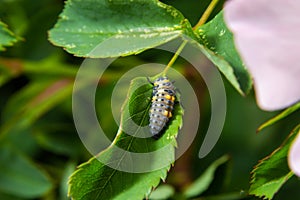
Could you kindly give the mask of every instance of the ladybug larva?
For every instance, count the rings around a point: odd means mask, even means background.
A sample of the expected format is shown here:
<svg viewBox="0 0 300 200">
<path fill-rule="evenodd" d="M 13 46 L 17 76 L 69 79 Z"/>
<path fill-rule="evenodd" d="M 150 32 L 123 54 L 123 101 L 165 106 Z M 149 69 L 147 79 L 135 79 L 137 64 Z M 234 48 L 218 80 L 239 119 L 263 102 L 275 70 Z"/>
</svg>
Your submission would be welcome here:
<svg viewBox="0 0 300 200">
<path fill-rule="evenodd" d="M 156 139 L 161 136 L 161 132 L 165 127 L 168 121 L 172 116 L 173 107 L 175 99 L 175 88 L 172 82 L 166 77 L 160 77 L 154 81 L 153 85 L 152 102 L 151 107 L 149 113 L 150 117 L 150 121 L 149 125 L 151 134 L 154 136 L 152 137 Z"/>
</svg>

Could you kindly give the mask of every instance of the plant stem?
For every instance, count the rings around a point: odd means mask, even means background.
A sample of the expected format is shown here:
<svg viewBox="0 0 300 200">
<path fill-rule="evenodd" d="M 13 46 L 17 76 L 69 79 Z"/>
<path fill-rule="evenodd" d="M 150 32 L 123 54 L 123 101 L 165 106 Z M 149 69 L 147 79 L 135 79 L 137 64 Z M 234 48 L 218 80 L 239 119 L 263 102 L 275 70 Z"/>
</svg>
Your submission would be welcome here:
<svg viewBox="0 0 300 200">
<path fill-rule="evenodd" d="M 193 28 L 193 30 L 195 30 L 206 22 L 212 12 L 216 6 L 219 0 L 212 0 L 211 2 L 203 14 L 198 22 Z M 185 40 L 184 40 L 177 50 L 174 55 L 169 62 L 165 68 L 162 73 L 163 77 L 164 75 L 165 77 L 168 70 L 174 63 L 180 54 L 187 43 L 189 41 Z"/>
<path fill-rule="evenodd" d="M 163 75 L 164 76 L 165 76 L 168 70 L 174 63 L 180 54 L 187 43 L 187 40 L 183 41 L 177 50 L 174 55 L 169 62 L 162 73 Z"/>
<path fill-rule="evenodd" d="M 193 28 L 193 30 L 195 30 L 206 22 L 212 12 L 216 6 L 219 0 L 212 0 L 211 2 L 203 14 L 198 22 Z"/>
</svg>

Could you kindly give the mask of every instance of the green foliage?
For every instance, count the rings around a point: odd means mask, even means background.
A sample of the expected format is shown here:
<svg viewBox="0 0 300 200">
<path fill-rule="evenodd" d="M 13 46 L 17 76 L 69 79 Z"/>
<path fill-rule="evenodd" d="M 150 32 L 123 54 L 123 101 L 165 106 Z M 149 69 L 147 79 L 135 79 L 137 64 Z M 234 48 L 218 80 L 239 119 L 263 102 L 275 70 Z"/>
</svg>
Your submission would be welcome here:
<svg viewBox="0 0 300 200">
<path fill-rule="evenodd" d="M 157 188 L 150 194 L 149 199 L 199 199 L 220 200 L 236 200 L 244 198 L 247 194 L 241 191 L 235 192 L 225 192 L 221 189 L 227 181 L 227 177 L 223 178 L 224 172 L 228 171 L 230 161 L 230 157 L 227 155 L 225 155 L 220 158 L 214 161 L 206 170 L 203 174 L 182 191 L 176 193 L 174 188 L 170 185 L 166 184 L 162 184 Z"/>
<path fill-rule="evenodd" d="M 191 23 L 193 25 L 197 24 L 197 23 L 211 2 L 211 0 L 202 0 L 200 4 L 199 1 L 200 0 L 189 0 L 188 3 L 186 1 L 174 0 L 160 0 L 164 3 L 172 6 L 180 11 Z M 218 2 L 216 6 L 212 12 L 208 19 L 208 21 L 214 18 L 215 15 L 223 9 L 224 3 L 225 0 L 218 0 Z"/>
<path fill-rule="evenodd" d="M 2 76 L 4 77 L 0 88 L 1 100 L 4 100 L 5 106 L 1 108 L 0 129 L 0 141 L 1 155 L 0 178 L 4 187 L 0 188 L 0 192 L 5 192 L 5 195 L 0 193 L 1 199 L 18 199 L 17 195 L 22 198 L 36 198 L 44 196 L 48 193 L 55 196 L 53 191 L 56 186 L 55 182 L 58 180 L 64 166 L 58 158 L 56 161 L 49 154 L 45 156 L 48 162 L 54 162 L 54 166 L 49 163 L 43 166 L 45 163 L 40 158 L 37 165 L 37 156 L 43 153 L 43 148 L 52 152 L 69 156 L 75 158 L 79 155 L 83 155 L 80 141 L 74 139 L 74 130 L 73 126 L 69 124 L 66 126 L 63 121 L 55 122 L 50 117 L 50 121 L 45 116 L 49 111 L 55 108 L 71 96 L 73 85 L 73 78 L 76 74 L 76 68 L 70 65 L 62 64 L 60 60 L 56 57 L 50 57 L 42 61 L 30 61 L 18 59 L 1 58 L 0 63 L 0 69 L 7 73 Z M 5 89 L 10 83 L 19 84 L 14 78 L 26 75 L 28 78 L 27 83 L 11 95 L 4 93 Z M 55 119 L 61 119 L 61 112 L 55 114 Z M 53 179 L 49 180 L 50 174 Z M 66 196 L 67 192 L 61 195 Z M 67 186 L 65 181 L 65 187 Z"/>
<path fill-rule="evenodd" d="M 34 60 L 46 58 L 53 53 L 58 53 L 63 51 L 54 47 L 47 39 L 48 35 L 47 31 L 52 27 L 54 23 L 62 9 L 63 5 L 63 1 L 51 0 L 38 0 L 40 1 L 32 0 L 2 0 L 0 8 L 0 19 L 7 23 L 9 27 L 14 33 L 22 38 L 22 40 L 14 45 L 14 48 L 9 48 L 5 53 L 7 56 L 20 59 L 30 59 Z"/>
<path fill-rule="evenodd" d="M 3 85 L 13 77 L 17 75 L 16 70 L 10 69 L 5 67 L 5 65 L 1 62 L 4 62 L 0 60 L 0 86 L 2 86 Z"/>
<path fill-rule="evenodd" d="M 200 43 L 199 47 L 203 52 L 219 69 L 238 91 L 243 95 L 248 93 L 252 86 L 252 82 L 249 74 L 246 69 L 235 48 L 232 34 L 226 26 L 221 12 L 213 20 L 193 31 L 190 24 L 179 11 L 156 0 L 150 0 L 121 1 L 117 0 L 107 1 L 101 1 L 93 0 L 85 1 L 78 0 L 70 2 L 68 1 L 63 12 L 55 26 L 50 32 L 49 38 L 52 43 L 58 46 L 64 47 L 68 52 L 77 56 L 88 57 L 110 57 L 125 56 L 133 54 L 137 54 L 147 49 L 166 43 L 171 40 L 184 35 L 196 40 Z"/>
<path fill-rule="evenodd" d="M 60 194 L 60 200 L 69 200 L 68 195 L 68 182 L 69 178 L 74 171 L 75 171 L 76 167 L 76 163 L 72 162 L 68 162 L 63 172 L 61 181 L 59 190 Z"/>
<path fill-rule="evenodd" d="M 8 121 L 4 127 L 3 125 L 2 134 L 6 134 L 14 127 L 15 123 L 24 128 L 29 126 L 37 120 L 40 116 L 71 95 L 73 84 L 73 82 L 67 79 L 62 80 L 37 82 L 29 85 L 20 92 L 15 97 L 11 99 L 3 113 L 3 118 Z"/>
<path fill-rule="evenodd" d="M 266 199 L 272 199 L 275 194 L 281 187 L 293 174 L 290 170 L 288 166 L 287 159 L 289 148 L 291 144 L 297 135 L 300 129 L 300 125 L 295 128 L 283 144 L 270 155 L 263 159 L 255 168 L 252 172 L 253 174 L 251 181 L 251 185 L 250 188 L 249 193 L 255 195 L 259 197 L 263 197 Z"/>
<path fill-rule="evenodd" d="M 217 7 L 209 18 L 211 21 L 194 31 L 190 24 L 196 23 L 211 0 L 190 0 L 186 1 L 174 0 L 70 0 L 66 1 L 48 0 L 6 0 L 0 2 L 0 98 L 0 199 L 7 200 L 43 199 L 52 200 L 68 200 L 68 193 L 75 199 L 166 199 L 178 199 L 195 198 L 221 200 L 245 198 L 246 192 L 236 192 L 248 188 L 248 168 L 268 151 L 272 151 L 282 133 L 282 129 L 269 128 L 270 134 L 255 135 L 255 129 L 260 121 L 272 116 L 257 110 L 252 96 L 242 99 L 229 87 L 227 88 L 228 112 L 222 140 L 207 158 L 199 160 L 196 152 L 183 154 L 184 163 L 178 168 L 171 168 L 174 158 L 177 132 L 182 123 L 183 111 L 180 104 L 176 104 L 175 113 L 164 134 L 159 140 L 137 137 L 143 134 L 142 129 L 148 129 L 148 115 L 152 86 L 145 78 L 138 78 L 134 80 L 123 108 L 121 125 L 118 132 L 116 123 L 111 115 L 111 94 L 118 79 L 134 66 L 152 62 L 168 63 L 171 54 L 163 52 L 156 54 L 151 48 L 184 36 L 191 37 L 208 59 L 212 61 L 239 92 L 244 95 L 250 90 L 252 82 L 234 46 L 232 35 L 224 23 L 222 12 L 218 14 L 225 0 L 220 0 Z M 95 99 L 97 116 L 102 128 L 113 142 L 110 147 L 82 165 L 74 172 L 77 165 L 89 159 L 91 156 L 78 137 L 72 117 L 72 104 L 71 100 L 73 83 L 82 60 L 72 55 L 86 57 L 105 57 L 128 56 L 114 61 L 101 78 Z M 272 196 L 291 175 L 286 163 L 286 155 L 293 133 L 284 145 L 263 161 L 254 171 L 251 189 L 254 194 Z M 201 121 L 198 135 L 202 135 L 210 117 L 207 91 L 203 89 L 199 79 L 181 59 L 174 68 L 187 77 L 197 94 L 200 94 Z M 299 198 L 298 189 L 283 187 L 278 197 Z M 228 157 L 223 157 L 213 162 L 214 159 L 225 152 L 231 154 L 234 170 L 229 181 L 228 172 Z M 298 104 L 262 125 L 268 126 L 299 108 Z M 280 122 L 279 126 L 288 127 L 300 121 L 297 116 L 292 119 Z M 134 159 L 129 153 L 143 154 L 148 152 L 154 153 L 150 158 Z M 150 167 L 156 170 L 150 172 L 130 173 L 136 169 L 144 169 Z M 201 140 L 197 138 L 190 150 L 198 151 Z M 93 52 L 94 47 L 103 42 L 103 47 Z M 125 149 L 128 153 L 120 154 L 116 148 Z M 128 172 L 119 170 L 127 166 L 133 170 Z M 64 48 L 70 55 L 51 44 Z M 129 119 L 139 126 L 134 127 L 129 123 Z M 166 179 L 169 169 L 175 170 Z M 168 147 L 158 153 L 153 152 L 164 147 Z M 161 179 L 167 182 L 158 186 Z M 214 162 L 206 169 L 207 163 Z M 67 183 L 73 173 L 69 186 Z M 110 166 L 118 166 L 116 170 Z M 60 18 L 55 25 L 60 12 Z M 206 59 L 200 59 L 206 64 Z"/>
<path fill-rule="evenodd" d="M 184 196 L 185 196 L 188 198 L 196 197 L 200 195 L 209 188 L 209 187 L 215 178 L 215 173 L 218 168 L 222 165 L 226 164 L 229 160 L 229 156 L 227 155 L 226 155 L 213 162 L 206 170 L 198 179 L 193 182 L 193 184 L 188 187 L 184 192 Z"/>
<path fill-rule="evenodd" d="M 300 102 L 286 109 L 282 112 L 274 117 L 270 119 L 258 127 L 260 128 L 257 129 L 257 133 L 258 132 L 267 127 L 270 126 L 275 123 L 284 118 L 288 116 L 299 109 L 300 107 Z"/>
<path fill-rule="evenodd" d="M 49 38 L 52 43 L 58 46 L 64 47 L 68 52 L 77 56 L 90 57 L 110 57 L 123 56 L 132 54 L 136 54 L 145 50 L 167 42 L 179 36 L 185 32 L 185 27 L 190 27 L 189 23 L 185 20 L 181 13 L 175 9 L 156 0 L 113 0 L 109 1 L 97 0 L 75 0 L 71 1 L 67 1 L 65 8 L 55 26 L 50 32 Z M 104 45 L 99 48 L 96 47 L 100 44 Z"/>
<path fill-rule="evenodd" d="M 34 164 L 32 162 L 29 158 L 14 150 L 11 146 L 5 145 L 1 145 L 0 148 L 0 190 L 8 193 L 23 197 L 30 198 L 38 197 L 45 193 L 49 191 L 53 186 L 48 176 Z"/>
<path fill-rule="evenodd" d="M 241 192 L 237 192 L 225 193 L 217 195 L 213 195 L 205 197 L 205 200 L 235 200 L 248 199 L 246 198 L 247 194 L 242 191 Z"/>
<path fill-rule="evenodd" d="M 175 147 L 176 143 L 175 138 L 182 123 L 183 111 L 179 103 L 174 108 L 174 115 L 165 131 L 164 135 L 158 140 L 151 138 L 139 138 L 142 133 L 141 127 L 146 127 L 149 123 L 149 110 L 151 103 L 152 86 L 146 78 L 135 78 L 131 83 L 128 94 L 128 98 L 123 106 L 122 112 L 121 123 L 118 133 L 112 145 L 95 157 L 80 166 L 71 177 L 70 182 L 70 188 L 69 193 L 71 197 L 77 200 L 90 199 L 142 199 L 150 189 L 157 186 L 161 179 L 165 179 L 168 171 L 175 155 Z M 136 160 L 130 153 L 138 153 L 143 156 Z M 133 120 L 137 126 L 130 126 L 127 120 Z M 116 170 L 108 165 L 118 163 L 112 167 L 118 168 Z M 160 148 L 165 147 L 168 145 L 166 150 L 161 151 Z M 126 171 L 128 168 L 133 170 L 131 173 Z M 120 152 L 119 148 L 125 150 Z M 146 166 L 151 168 L 144 168 L 147 162 Z M 142 153 L 151 153 L 144 155 Z M 142 172 L 143 168 L 147 170 Z M 122 166 L 125 167 L 122 171 Z"/>
<path fill-rule="evenodd" d="M 7 25 L 0 21 L 0 51 L 1 51 L 5 50 L 5 46 L 11 46 L 16 42 L 18 41 L 17 37 L 8 29 L 7 30 Z"/>
<path fill-rule="evenodd" d="M 175 191 L 173 187 L 169 185 L 165 184 L 163 185 L 161 185 L 158 187 L 152 192 L 151 193 L 149 197 L 149 199 L 158 200 L 167 199 L 171 197 L 175 194 Z"/>
<path fill-rule="evenodd" d="M 252 86 L 252 81 L 250 76 L 234 45 L 233 36 L 231 32 L 227 27 L 224 21 L 223 16 L 222 10 L 215 18 L 206 24 L 198 28 L 195 32 L 200 37 L 199 41 L 204 47 L 203 52 L 219 69 L 237 90 L 242 94 L 247 94 L 250 90 Z"/>
</svg>

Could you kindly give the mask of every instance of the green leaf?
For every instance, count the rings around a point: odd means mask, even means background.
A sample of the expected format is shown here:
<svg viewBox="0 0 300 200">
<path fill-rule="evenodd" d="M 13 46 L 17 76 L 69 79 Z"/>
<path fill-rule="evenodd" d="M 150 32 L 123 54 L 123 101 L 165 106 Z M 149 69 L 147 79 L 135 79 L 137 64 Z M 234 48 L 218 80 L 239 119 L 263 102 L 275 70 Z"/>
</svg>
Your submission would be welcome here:
<svg viewBox="0 0 300 200">
<path fill-rule="evenodd" d="M 290 170 L 287 162 L 288 152 L 291 144 L 297 135 L 300 129 L 300 125 L 298 125 L 292 132 L 289 136 L 278 149 L 277 149 L 270 155 L 265 158 L 256 166 L 252 172 L 253 174 L 251 180 L 251 184 L 250 189 L 248 193 L 259 197 L 263 197 L 266 199 L 272 199 L 275 194 L 280 188 L 293 174 Z"/>
<path fill-rule="evenodd" d="M 8 29 L 7 30 L 7 25 L 0 21 L 0 51 L 4 51 L 5 50 L 5 46 L 11 46 L 18 40 L 16 36 Z"/>
<path fill-rule="evenodd" d="M 296 111 L 300 108 L 300 102 L 286 109 L 282 112 L 274 117 L 270 119 L 258 127 L 260 128 L 257 129 L 257 133 L 258 132 L 265 128 L 269 126 L 286 117 Z"/>
<path fill-rule="evenodd" d="M 252 86 L 252 80 L 247 70 L 236 49 L 234 44 L 233 35 L 227 27 L 224 21 L 223 16 L 222 10 L 214 19 L 195 30 L 195 34 L 199 35 L 199 41 L 203 48 L 201 48 L 203 52 L 219 69 L 225 76 L 229 81 L 242 95 L 247 94 L 250 90 Z"/>
<path fill-rule="evenodd" d="M 167 185 L 165 184 L 163 185 L 162 185 L 157 188 L 150 194 L 149 199 L 154 200 L 160 200 L 167 199 L 171 197 L 175 194 L 175 190 L 171 185 Z"/>
<path fill-rule="evenodd" d="M 67 156 L 75 158 L 81 156 L 85 150 L 84 145 L 83 147 L 82 142 L 76 133 L 76 129 L 75 131 L 74 128 L 71 124 L 64 124 L 51 121 L 51 124 L 43 125 L 39 124 L 35 126 L 35 133 L 34 136 L 36 141 L 42 148 L 55 153 L 58 154 Z M 38 126 L 40 128 L 36 128 Z M 48 122 L 47 120 L 46 123 Z"/>
<path fill-rule="evenodd" d="M 102 199 L 139 200 L 143 198 L 151 189 L 159 184 L 160 180 L 166 178 L 167 172 L 170 168 L 170 163 L 174 163 L 175 149 L 176 142 L 175 138 L 182 123 L 182 119 L 183 111 L 179 103 L 174 106 L 174 112 L 162 137 L 157 140 L 150 138 L 143 138 L 137 137 L 143 134 L 143 129 L 149 131 L 148 125 L 149 123 L 149 111 L 153 86 L 149 83 L 147 79 L 139 77 L 132 80 L 128 94 L 128 98 L 123 106 L 121 120 L 121 124 L 117 135 L 112 144 L 98 155 L 80 166 L 78 170 L 71 176 L 69 186 L 69 193 L 72 198 L 78 200 L 87 200 L 91 199 L 95 200 Z M 118 167 L 125 167 L 127 172 L 121 168 L 114 169 L 109 166 L 114 164 Z M 141 157 L 137 159 L 133 156 L 133 152 Z M 130 119 L 136 123 L 136 127 L 129 122 Z M 118 148 L 124 149 L 124 152 L 119 152 Z M 126 167 L 127 165 L 132 171 L 130 172 Z M 179 102 L 179 97 L 177 94 L 176 98 Z M 150 156 L 144 154 L 149 152 Z M 143 171 L 146 168 L 147 172 Z"/>
<path fill-rule="evenodd" d="M 0 192 L 0 199 L 7 200 L 26 200 L 26 199 L 14 196 L 15 195 L 12 195 Z"/>
<path fill-rule="evenodd" d="M 225 155 L 220 158 L 212 163 L 198 179 L 194 182 L 187 188 L 185 189 L 184 193 L 185 197 L 190 198 L 195 197 L 200 195 L 209 188 L 215 177 L 215 173 L 218 168 L 229 161 L 229 156 L 227 155 Z"/>
<path fill-rule="evenodd" d="M 11 144 L 19 151 L 23 154 L 30 157 L 34 157 L 40 150 L 40 148 L 34 136 L 34 134 L 32 134 L 32 130 L 31 127 L 26 128 L 22 127 L 17 123 L 12 127 L 12 128 L 9 133 L 9 134 L 2 138 L 0 137 L 2 139 L 1 142 L 7 142 L 10 144 Z"/>
<path fill-rule="evenodd" d="M 19 126 L 27 127 L 37 120 L 41 116 L 46 112 L 68 97 L 70 97 L 72 93 L 73 84 L 73 80 L 69 79 L 62 79 L 58 80 L 48 80 L 36 82 L 30 84 L 24 88 L 12 98 L 10 100 L 3 113 L 3 118 L 7 122 L 2 126 L 0 131 L 2 134 L 0 138 L 4 136 L 4 133 L 8 133 L 12 129 L 13 129 L 16 123 Z"/>
<path fill-rule="evenodd" d="M 1 145 L 0 148 L 0 190 L 5 192 L 11 194 L 22 197 L 29 198 L 34 198 L 39 197 L 43 195 L 48 192 L 53 186 L 46 174 L 43 172 L 28 159 L 28 158 L 16 151 L 11 147 L 7 145 Z"/>
<path fill-rule="evenodd" d="M 59 200 L 69 200 L 68 195 L 68 184 L 69 176 L 74 172 L 76 168 L 76 164 L 74 162 L 71 162 L 67 163 L 63 172 L 62 178 L 60 184 L 59 192 L 60 196 Z"/>
<path fill-rule="evenodd" d="M 78 70 L 74 65 L 67 64 L 62 61 L 61 55 L 52 54 L 53 55 L 41 60 L 35 61 L 24 60 L 12 58 L 0 58 L 0 86 L 4 84 L 10 80 L 20 75 L 24 74 L 31 79 L 39 79 L 44 81 L 46 79 L 65 78 L 69 77 L 70 78 L 75 78 Z"/>
<path fill-rule="evenodd" d="M 58 78 L 75 78 L 78 70 L 78 68 L 73 65 L 68 64 L 63 62 L 63 60 L 60 55 L 54 54 L 53 55 L 41 60 L 37 61 L 26 61 L 22 63 L 23 65 L 23 70 L 26 75 L 34 78 L 39 79 L 45 80 L 45 78 L 53 78 L 51 79 Z"/>
<path fill-rule="evenodd" d="M 10 68 L 5 65 L 2 63 L 2 59 L 0 57 L 0 87 L 10 80 L 11 79 L 18 74 L 18 69 L 16 69 Z"/>
<path fill-rule="evenodd" d="M 240 192 L 235 192 L 225 193 L 214 195 L 206 196 L 202 198 L 201 197 L 198 199 L 193 199 L 196 200 L 203 200 L 201 199 L 210 200 L 236 200 L 247 199 L 246 196 L 247 198 L 247 193 L 243 191 L 238 191 Z"/>
<path fill-rule="evenodd" d="M 165 43 L 182 35 L 185 31 L 187 26 L 191 31 L 191 26 L 181 13 L 172 7 L 164 4 L 156 0 L 111 0 L 107 1 L 101 0 L 68 0 L 64 9 L 60 16 L 60 18 L 54 27 L 49 33 L 49 40 L 55 45 L 66 48 L 65 50 L 77 56 L 88 57 L 112 57 L 123 56 L 140 53 L 145 50 Z M 103 45 L 95 51 L 93 51 L 99 44 Z"/>
</svg>

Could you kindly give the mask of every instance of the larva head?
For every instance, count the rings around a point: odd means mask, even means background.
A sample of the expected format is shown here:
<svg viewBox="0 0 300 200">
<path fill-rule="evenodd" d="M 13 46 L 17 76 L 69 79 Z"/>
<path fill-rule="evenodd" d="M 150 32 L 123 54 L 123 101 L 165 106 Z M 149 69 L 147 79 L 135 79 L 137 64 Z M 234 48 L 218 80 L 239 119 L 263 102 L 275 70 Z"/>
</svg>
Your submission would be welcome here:
<svg viewBox="0 0 300 200">
<path fill-rule="evenodd" d="M 158 86 L 160 84 L 170 82 L 168 78 L 166 77 L 161 77 L 157 78 L 154 82 L 154 86 Z"/>
<path fill-rule="evenodd" d="M 169 77 L 160 77 L 156 79 L 153 84 L 154 84 L 154 85 L 157 89 L 161 88 L 159 89 L 164 89 L 164 88 L 173 90 L 175 89 L 172 82 L 167 78 Z"/>
</svg>

